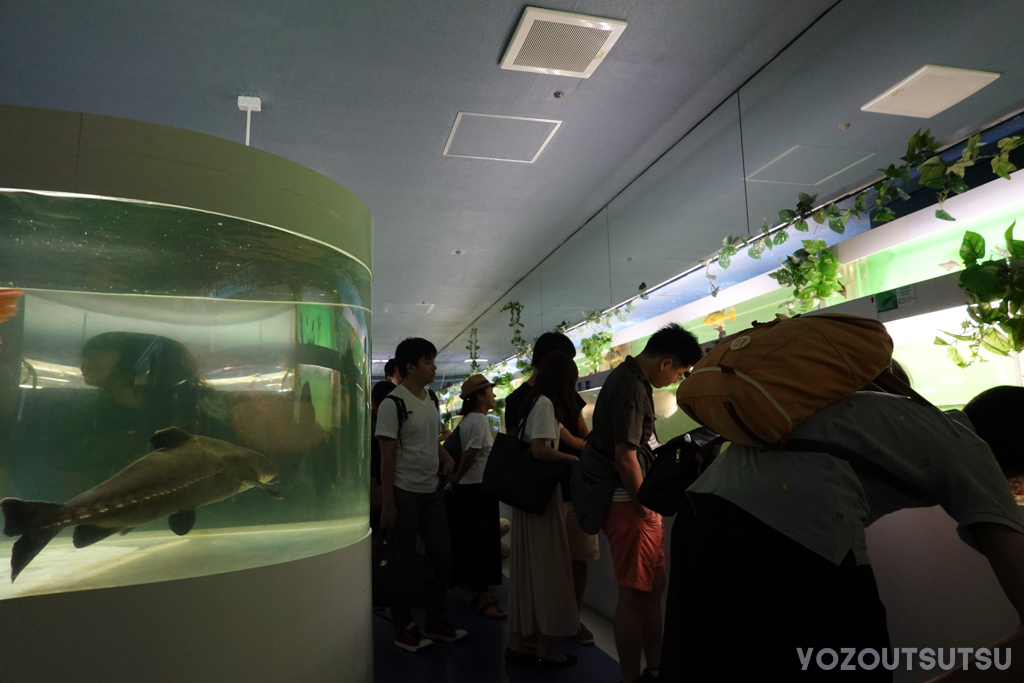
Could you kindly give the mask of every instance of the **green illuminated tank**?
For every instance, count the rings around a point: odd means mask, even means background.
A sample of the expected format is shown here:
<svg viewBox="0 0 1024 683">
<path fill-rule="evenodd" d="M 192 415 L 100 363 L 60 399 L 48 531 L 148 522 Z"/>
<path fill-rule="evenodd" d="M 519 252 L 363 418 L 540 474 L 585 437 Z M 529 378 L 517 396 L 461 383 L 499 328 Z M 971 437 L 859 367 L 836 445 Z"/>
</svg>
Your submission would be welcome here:
<svg viewBox="0 0 1024 683">
<path fill-rule="evenodd" d="M 0 492 L 6 524 L 0 542 L 0 599 L 202 576 L 292 561 L 348 546 L 366 537 L 368 526 L 368 408 L 371 219 L 365 206 L 348 191 L 312 171 L 263 152 L 184 131 L 87 115 L 1 107 L 0 122 L 7 128 L 22 126 L 27 134 L 0 142 L 0 233 L 0 297 L 10 305 L 0 324 Z M 13 558 L 16 581 L 7 579 L 7 561 Z"/>
</svg>

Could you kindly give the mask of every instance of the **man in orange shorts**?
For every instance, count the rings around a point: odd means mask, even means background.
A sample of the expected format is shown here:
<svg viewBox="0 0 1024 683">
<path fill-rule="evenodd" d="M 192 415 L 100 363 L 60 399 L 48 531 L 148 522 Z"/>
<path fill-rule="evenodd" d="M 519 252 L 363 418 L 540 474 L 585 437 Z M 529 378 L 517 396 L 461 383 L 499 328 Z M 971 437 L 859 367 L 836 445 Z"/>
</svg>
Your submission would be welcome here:
<svg viewBox="0 0 1024 683">
<path fill-rule="evenodd" d="M 666 585 L 662 517 L 637 502 L 636 496 L 646 470 L 652 459 L 650 443 L 654 429 L 653 387 L 661 388 L 675 383 L 702 356 L 699 344 L 693 336 L 677 325 L 669 325 L 654 334 L 637 358 L 630 356 L 608 376 L 598 397 L 593 419 L 594 429 L 583 456 L 614 461 L 614 473 L 619 481 L 601 528 L 608 539 L 619 590 L 614 626 L 614 634 L 624 683 L 655 681 L 660 663 L 662 631 L 661 597 Z M 647 668 L 641 676 L 641 651 L 646 658 Z"/>
</svg>

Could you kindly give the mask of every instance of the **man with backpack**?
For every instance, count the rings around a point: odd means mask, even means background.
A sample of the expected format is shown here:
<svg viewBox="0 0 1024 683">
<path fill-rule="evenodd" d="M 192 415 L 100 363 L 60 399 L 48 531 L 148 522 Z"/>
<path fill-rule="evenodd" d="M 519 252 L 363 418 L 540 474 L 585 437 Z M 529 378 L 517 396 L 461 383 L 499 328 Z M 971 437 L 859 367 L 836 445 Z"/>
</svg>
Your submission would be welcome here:
<svg viewBox="0 0 1024 683">
<path fill-rule="evenodd" d="M 431 586 L 425 600 L 427 619 L 422 633 L 411 619 L 410 608 L 391 608 L 396 647 L 415 652 L 432 645 L 435 640 L 454 643 L 466 637 L 466 631 L 454 628 L 445 617 L 445 600 L 451 569 L 451 545 L 442 488 L 439 484 L 438 471 L 446 478 L 452 474 L 454 461 L 437 441 L 442 427 L 436 399 L 426 387 L 434 380 L 436 349 L 428 340 L 410 337 L 401 342 L 396 350 L 396 361 L 403 380 L 380 404 L 377 415 L 376 438 L 380 441 L 382 500 L 380 525 L 384 530 L 395 529 L 402 552 L 415 553 L 417 536 L 422 537 L 431 571 Z"/>
<path fill-rule="evenodd" d="M 609 374 L 599 394 L 593 418 L 593 431 L 586 443 L 572 486 L 573 504 L 585 530 L 601 528 L 607 537 L 614 565 L 619 594 L 614 623 L 614 634 L 624 683 L 655 680 L 660 663 L 662 630 L 661 596 L 665 586 L 665 562 L 661 516 L 637 502 L 637 493 L 652 458 L 650 443 L 654 430 L 653 388 L 662 388 L 678 382 L 682 376 L 702 355 L 697 339 L 678 325 L 669 325 L 657 331 L 636 358 L 630 356 Z M 600 492 L 601 501 L 586 495 L 588 474 L 593 491 Z M 647 658 L 647 669 L 641 677 L 641 650 Z"/>
<path fill-rule="evenodd" d="M 1012 605 L 1024 617 L 1024 522 L 1005 481 L 1024 472 L 1024 457 L 1017 427 L 1024 418 L 1024 387 L 996 387 L 976 396 L 961 411 L 942 412 L 904 386 L 903 395 L 857 390 L 885 368 L 893 347 L 887 337 L 876 347 L 862 342 L 877 321 L 820 315 L 770 323 L 725 339 L 679 387 L 680 405 L 733 442 L 687 490 L 693 513 L 675 524 L 686 523 L 681 628 L 671 647 L 679 652 L 679 668 L 668 673 L 667 680 L 832 680 L 891 681 L 895 669 L 933 668 L 911 648 L 891 649 L 885 613 L 869 562 L 865 528 L 882 516 L 903 508 L 939 505 L 957 522 L 960 539 L 986 556 Z M 797 387 L 803 400 L 815 401 L 844 376 L 855 389 L 797 420 Z M 956 653 L 956 663 L 968 670 L 947 673 L 952 681 L 993 666 L 992 650 L 984 656 L 975 659 Z M 986 680 L 1022 680 L 1024 664 L 1019 657 L 1008 667 L 997 666 L 983 672 Z M 1024 645 L 1024 627 L 995 644 L 1000 648 Z M 835 367 L 835 381 L 818 381 Z M 885 372 L 875 382 L 891 383 Z M 794 427 L 781 427 L 780 415 Z M 845 342 L 849 353 L 837 351 Z"/>
</svg>

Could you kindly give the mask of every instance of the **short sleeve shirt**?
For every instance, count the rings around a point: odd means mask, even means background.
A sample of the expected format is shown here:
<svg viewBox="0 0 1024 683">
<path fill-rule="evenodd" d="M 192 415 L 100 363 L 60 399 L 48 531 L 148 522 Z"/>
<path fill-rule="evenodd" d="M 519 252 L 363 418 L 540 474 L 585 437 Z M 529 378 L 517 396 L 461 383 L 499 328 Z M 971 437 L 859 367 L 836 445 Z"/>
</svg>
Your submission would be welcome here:
<svg viewBox="0 0 1024 683">
<path fill-rule="evenodd" d="M 557 449 L 560 436 L 560 426 L 555 415 L 553 403 L 545 396 L 539 396 L 526 419 L 524 438 L 528 442 L 535 438 L 546 439 L 550 441 L 553 448 Z"/>
<path fill-rule="evenodd" d="M 999 523 L 1024 533 L 1024 523 L 1006 481 L 988 445 L 974 434 L 965 415 L 957 411 L 943 412 L 897 396 L 872 392 L 859 392 L 819 411 L 792 431 L 791 437 L 838 444 L 864 457 L 910 485 L 919 494 L 909 495 L 854 469 L 846 461 L 826 454 L 809 452 L 766 451 L 734 443 L 719 456 L 688 490 L 689 494 L 710 493 L 730 501 L 779 532 L 838 565 L 852 549 L 858 564 L 868 564 L 865 528 L 877 519 L 898 509 L 939 505 L 958 523 L 958 533 L 963 541 L 978 550 L 970 525 L 979 522 Z"/>
<path fill-rule="evenodd" d="M 464 416 L 459 424 L 459 428 L 463 456 L 470 449 L 480 449 L 473 463 L 460 480 L 459 484 L 480 484 L 483 480 L 483 472 L 494 441 L 491 425 L 484 413 L 474 412 Z"/>
<path fill-rule="evenodd" d="M 600 456 L 607 461 L 613 461 L 615 445 L 628 444 L 637 449 L 639 462 L 645 474 L 652 459 L 650 441 L 654 431 L 655 416 L 652 387 L 631 355 L 610 373 L 599 393 L 594 413 L 591 441 Z"/>
<path fill-rule="evenodd" d="M 437 438 L 440 432 L 440 419 L 438 411 L 428 393 L 422 400 L 412 394 L 402 384 L 388 394 L 403 400 L 408 414 L 399 431 L 397 405 L 390 399 L 383 400 L 378 410 L 375 436 L 396 440 L 395 471 L 394 485 L 405 491 L 420 493 L 430 493 L 437 490 L 439 462 Z"/>
</svg>

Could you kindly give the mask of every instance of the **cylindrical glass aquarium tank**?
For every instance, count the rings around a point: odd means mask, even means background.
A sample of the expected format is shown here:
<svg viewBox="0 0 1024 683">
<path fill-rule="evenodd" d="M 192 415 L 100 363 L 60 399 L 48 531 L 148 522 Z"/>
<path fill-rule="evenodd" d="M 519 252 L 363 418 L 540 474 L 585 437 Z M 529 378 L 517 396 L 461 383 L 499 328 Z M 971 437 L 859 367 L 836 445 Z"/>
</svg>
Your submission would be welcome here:
<svg viewBox="0 0 1024 683">
<path fill-rule="evenodd" d="M 290 229 L 203 210 L 152 202 L 60 192 L 13 189 L 0 192 L 0 482 L 5 536 L 0 537 L 0 562 L 11 560 L 12 581 L 0 581 L 0 599 L 193 577 L 290 561 L 341 548 L 365 537 L 368 527 L 368 392 L 370 271 L 363 262 L 329 242 Z"/>
<path fill-rule="evenodd" d="M 372 680 L 368 448 L 368 385 L 372 220 L 366 205 L 337 182 L 288 160 L 227 140 L 162 126 L 93 115 L 0 105 L 0 561 L 0 668 L 26 683 L 63 680 L 274 681 Z M 51 656 L 53 642 L 64 642 L 62 657 Z"/>
</svg>

